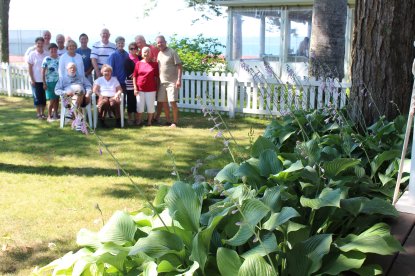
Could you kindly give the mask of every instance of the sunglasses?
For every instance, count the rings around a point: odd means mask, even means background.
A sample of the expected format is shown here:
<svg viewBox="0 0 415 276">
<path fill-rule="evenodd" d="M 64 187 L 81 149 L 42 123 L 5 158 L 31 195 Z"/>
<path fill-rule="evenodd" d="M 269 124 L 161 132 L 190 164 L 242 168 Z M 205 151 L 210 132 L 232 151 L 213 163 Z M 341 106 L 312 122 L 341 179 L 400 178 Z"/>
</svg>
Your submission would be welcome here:
<svg viewBox="0 0 415 276">
<path fill-rule="evenodd" d="M 138 48 L 129 48 L 129 50 L 138 50 Z"/>
</svg>

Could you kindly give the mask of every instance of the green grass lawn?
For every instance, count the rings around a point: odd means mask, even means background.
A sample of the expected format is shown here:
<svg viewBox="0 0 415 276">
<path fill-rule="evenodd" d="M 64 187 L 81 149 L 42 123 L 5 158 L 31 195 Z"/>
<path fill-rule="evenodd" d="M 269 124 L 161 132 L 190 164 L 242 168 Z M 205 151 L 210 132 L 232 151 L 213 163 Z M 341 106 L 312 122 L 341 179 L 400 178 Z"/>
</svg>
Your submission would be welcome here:
<svg viewBox="0 0 415 276">
<path fill-rule="evenodd" d="M 68 126 L 60 130 L 58 122 L 48 123 L 37 119 L 31 98 L 24 98 L 0 96 L 0 275 L 28 275 L 34 266 L 46 264 L 68 251 L 77 249 L 75 241 L 77 232 L 83 227 L 97 232 L 102 225 L 102 220 L 108 220 L 115 210 L 138 210 L 146 201 L 137 191 L 127 176 L 118 176 L 116 163 L 104 149 L 101 156 L 98 139 L 93 135 L 86 136 L 73 130 Z M 176 178 L 172 175 L 173 165 L 170 157 L 166 153 L 168 148 L 172 148 L 181 179 L 191 179 L 191 168 L 199 158 L 205 161 L 201 171 L 208 168 L 220 168 L 231 161 L 229 154 L 222 152 L 223 144 L 221 140 L 212 138 L 216 134 L 208 130 L 213 126 L 202 114 L 190 113 L 181 113 L 180 128 L 174 129 L 158 126 L 153 127 L 98 130 L 96 131 L 132 178 L 151 201 L 158 184 L 172 184 Z M 253 129 L 255 137 L 262 133 L 268 120 L 247 117 L 227 120 L 233 135 L 241 146 L 246 147 L 249 143 L 249 130 Z M 213 160 L 204 160 L 211 155 L 218 156 Z M 102 211 L 103 217 L 96 207 L 97 203 Z"/>
</svg>

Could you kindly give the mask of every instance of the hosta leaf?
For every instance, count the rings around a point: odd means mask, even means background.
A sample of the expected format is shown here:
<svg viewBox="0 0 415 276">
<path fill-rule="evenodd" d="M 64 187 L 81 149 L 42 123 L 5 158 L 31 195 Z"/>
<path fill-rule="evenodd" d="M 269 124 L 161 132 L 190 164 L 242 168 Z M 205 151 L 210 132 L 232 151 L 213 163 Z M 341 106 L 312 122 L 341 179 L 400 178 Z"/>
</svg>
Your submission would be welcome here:
<svg viewBox="0 0 415 276">
<path fill-rule="evenodd" d="M 263 137 L 264 136 L 259 136 L 252 146 L 251 152 L 251 156 L 258 159 L 262 152 L 268 149 L 275 151 L 276 148 L 274 144 L 268 139 Z"/>
<path fill-rule="evenodd" d="M 238 276 L 260 276 L 258 275 L 265 276 L 275 276 L 275 272 L 274 274 L 272 267 L 260 256 L 258 255 L 254 255 L 245 259 L 240 268 L 238 274 Z"/>
<path fill-rule="evenodd" d="M 371 176 L 373 177 L 379 168 L 383 163 L 383 162 L 397 158 L 400 158 L 401 154 L 401 151 L 399 150 L 388 150 L 390 151 L 385 151 L 379 154 L 370 162 L 371 170 Z"/>
<path fill-rule="evenodd" d="M 329 253 L 332 240 L 332 234 L 319 234 L 311 237 L 305 241 L 296 244 L 287 254 L 287 259 L 288 269 L 291 275 L 309 275 L 317 271 L 321 266 L 323 257 Z M 300 263 L 304 261 L 304 264 Z"/>
<path fill-rule="evenodd" d="M 257 240 L 257 246 L 242 254 L 241 257 L 245 259 L 249 257 L 257 254 L 261 256 L 265 256 L 270 253 L 277 251 L 278 249 L 277 239 L 273 233 L 267 233 L 261 240 L 261 242 Z"/>
<path fill-rule="evenodd" d="M 336 207 L 340 207 L 340 200 L 345 197 L 344 196 L 341 189 L 336 189 L 334 190 L 330 188 L 324 188 L 317 198 L 312 199 L 302 196 L 300 199 L 301 206 L 308 207 L 315 210 L 320 208 L 329 206 Z"/>
<path fill-rule="evenodd" d="M 156 206 L 160 205 L 160 204 L 164 203 L 164 199 L 168 192 L 170 188 L 169 186 L 165 185 L 159 185 L 158 188 L 158 190 L 155 197 L 153 201 L 153 205 Z"/>
<path fill-rule="evenodd" d="M 274 212 L 276 212 L 280 210 L 281 206 L 281 193 L 285 187 L 283 186 L 272 186 L 274 187 L 267 188 L 264 193 L 263 197 L 261 199 L 262 202 L 267 206 Z"/>
<path fill-rule="evenodd" d="M 143 268 L 144 268 L 143 272 L 143 276 L 153 276 L 158 275 L 157 270 L 157 265 L 154 261 L 150 261 L 143 264 Z"/>
<path fill-rule="evenodd" d="M 389 227 L 386 223 L 377 223 L 367 230 L 363 232 L 359 235 L 350 234 L 344 238 L 340 238 L 335 242 L 340 250 L 344 252 L 355 251 L 360 251 L 366 253 L 374 253 L 382 255 L 389 255 L 403 249 L 398 242 L 392 242 L 394 240 L 390 234 Z"/>
<path fill-rule="evenodd" d="M 347 271 L 354 269 L 360 268 L 364 262 L 366 258 L 366 254 L 361 252 L 353 251 L 348 252 L 344 252 L 336 255 L 319 271 L 321 274 L 336 275 L 340 275 L 340 272 Z"/>
<path fill-rule="evenodd" d="M 98 234 L 84 228 L 78 232 L 76 241 L 79 246 L 82 246 L 91 247 L 95 249 L 96 249 L 103 245 L 102 244 L 99 240 Z"/>
<path fill-rule="evenodd" d="M 270 218 L 263 224 L 263 228 L 267 230 L 273 231 L 275 229 L 279 226 L 290 220 L 291 218 L 300 216 L 300 215 L 294 208 L 290 207 L 283 207 L 280 213 L 275 213 L 271 214 Z"/>
<path fill-rule="evenodd" d="M 354 169 L 355 173 L 358 178 L 361 178 L 365 176 L 366 174 L 365 170 L 364 168 L 360 166 L 356 166 Z"/>
<path fill-rule="evenodd" d="M 256 168 L 247 162 L 243 162 L 239 167 L 234 173 L 234 175 L 240 178 L 245 177 L 247 178 L 247 183 L 251 186 L 255 187 L 262 186 L 262 183 L 266 181 L 260 176 L 260 175 Z"/>
<path fill-rule="evenodd" d="M 349 158 L 339 158 L 334 160 L 326 162 L 323 165 L 324 173 L 329 177 L 334 177 L 338 175 L 349 168 L 359 165 L 361 161 L 357 159 Z"/>
<path fill-rule="evenodd" d="M 196 262 L 194 262 L 190 268 L 185 272 L 181 274 L 177 274 L 177 276 L 193 276 L 197 269 L 198 271 L 199 267 L 199 264 Z"/>
<path fill-rule="evenodd" d="M 275 151 L 270 149 L 267 149 L 262 152 L 259 157 L 259 167 L 261 176 L 268 177 L 272 174 L 276 174 L 283 170 L 283 165 L 281 161 L 279 160 L 277 155 Z"/>
<path fill-rule="evenodd" d="M 240 268 L 242 264 L 241 260 L 237 252 L 228 248 L 220 247 L 217 252 L 217 258 L 216 258 L 219 271 L 220 271 L 221 275 L 232 276 L 237 276 Z"/>
<path fill-rule="evenodd" d="M 165 198 L 165 201 L 169 210 L 170 216 L 177 220 L 184 229 L 189 231 L 198 232 L 199 228 L 199 222 L 201 210 L 201 206 L 200 201 L 197 195 L 190 185 L 186 183 L 182 182 L 175 182 L 168 193 Z"/>
<path fill-rule="evenodd" d="M 382 275 L 383 273 L 382 267 L 379 265 L 375 264 L 371 264 L 369 265 L 365 265 L 357 269 L 352 269 L 351 271 L 361 276 L 367 276 Z"/>
<path fill-rule="evenodd" d="M 327 161 L 332 160 L 339 157 L 340 154 L 339 153 L 336 148 L 331 147 L 329 146 L 325 146 L 321 151 L 321 156 L 322 160 L 323 160 Z"/>
<path fill-rule="evenodd" d="M 159 273 L 163 273 L 168 272 L 177 271 L 175 267 L 168 261 L 167 260 L 163 260 L 158 264 L 157 268 L 157 272 Z"/>
<path fill-rule="evenodd" d="M 126 213 L 121 211 L 117 211 L 104 226 L 98 233 L 99 240 L 103 243 L 108 242 L 112 242 L 116 244 L 123 245 L 127 243 L 134 243 L 134 235 L 137 229 L 137 228 L 131 216 Z"/>
<path fill-rule="evenodd" d="M 190 260 L 197 261 L 199 264 L 201 270 L 203 271 L 206 263 L 209 251 L 209 246 L 212 238 L 212 234 L 214 230 L 218 224 L 226 214 L 227 212 L 222 215 L 214 217 L 209 226 L 205 229 L 196 234 L 195 238 L 193 239 L 191 255 L 190 256 Z"/>
<path fill-rule="evenodd" d="M 139 239 L 135 245 L 131 248 L 129 254 L 130 256 L 138 254 L 140 252 L 142 252 L 149 256 L 153 258 L 157 258 L 169 253 L 176 253 L 182 250 L 184 245 L 182 240 L 175 234 L 165 231 L 160 230 L 158 231 L 151 231 L 148 237 Z"/>
<path fill-rule="evenodd" d="M 216 175 L 215 179 L 220 182 L 222 183 L 224 182 L 237 183 L 238 181 L 238 177 L 234 175 L 235 171 L 239 168 L 239 165 L 235 163 L 231 163 L 227 165 Z"/>
<path fill-rule="evenodd" d="M 301 176 L 301 173 L 304 168 L 304 167 L 299 159 L 298 161 L 292 164 L 291 165 L 290 167 L 283 171 L 282 171 L 275 175 L 271 176 L 271 178 L 276 180 L 279 181 L 293 181 L 297 179 Z"/>
<path fill-rule="evenodd" d="M 115 267 L 118 271 L 122 272 L 123 270 L 124 263 L 125 263 L 128 252 L 121 251 L 120 250 L 118 254 L 116 254 L 106 253 L 101 255 L 97 261 L 97 262 L 101 262 L 107 264 L 109 264 Z"/>
<path fill-rule="evenodd" d="M 249 199 L 244 201 L 241 207 L 241 212 L 243 215 L 243 220 L 239 229 L 237 233 L 230 239 L 225 241 L 228 244 L 234 246 L 238 246 L 243 244 L 248 241 L 248 239 L 254 235 L 254 231 L 255 227 L 259 222 L 262 218 L 266 216 L 270 210 L 267 206 L 260 201 L 256 199 Z"/>
<path fill-rule="evenodd" d="M 388 202 L 379 198 L 368 199 L 364 197 L 357 197 L 355 198 L 350 198 L 341 200 L 341 208 L 343 208 L 355 216 L 356 216 L 360 213 L 369 214 L 367 215 L 379 214 L 387 216 L 398 216 L 398 213 L 394 206 Z"/>
<path fill-rule="evenodd" d="M 316 139 L 312 139 L 308 141 L 305 144 L 307 152 L 308 162 L 309 160 L 309 165 L 312 166 L 317 162 L 319 162 L 321 153 L 321 148 L 320 150 L 319 145 Z"/>
</svg>

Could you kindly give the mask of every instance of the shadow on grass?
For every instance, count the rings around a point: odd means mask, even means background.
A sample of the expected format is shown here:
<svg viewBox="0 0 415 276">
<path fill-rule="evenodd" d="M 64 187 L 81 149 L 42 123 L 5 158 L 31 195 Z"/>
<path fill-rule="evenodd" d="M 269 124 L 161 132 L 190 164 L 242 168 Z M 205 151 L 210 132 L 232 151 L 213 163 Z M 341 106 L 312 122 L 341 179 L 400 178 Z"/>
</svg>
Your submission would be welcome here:
<svg viewBox="0 0 415 276">
<path fill-rule="evenodd" d="M 36 166 L 19 165 L 4 163 L 0 162 L 0 172 L 12 173 L 17 174 L 33 174 L 55 176 L 65 176 L 69 175 L 82 176 L 118 176 L 118 172 L 116 168 L 112 169 L 105 169 L 89 167 L 75 168 L 71 167 L 41 166 Z M 170 176 L 170 168 L 159 167 L 159 170 L 151 169 L 152 170 L 145 169 L 141 170 L 136 168 L 127 169 L 127 171 L 131 171 L 130 176 L 135 177 L 140 177 L 158 179 L 164 179 Z"/>
<path fill-rule="evenodd" d="M 20 270 L 31 270 L 36 266 L 41 267 L 62 256 L 67 252 L 72 251 L 76 251 L 77 247 L 73 240 L 68 238 L 64 240 L 62 239 L 41 243 L 24 245 L 11 245 L 1 252 L 0 253 L 0 275 L 9 274 L 13 275 L 18 274 Z M 51 244 L 57 245 L 52 247 Z"/>
<path fill-rule="evenodd" d="M 152 196 L 149 197 L 145 199 L 151 200 L 154 196 L 153 195 L 155 195 L 157 189 L 157 185 L 140 185 L 139 188 L 141 189 L 142 193 L 139 192 L 136 187 L 132 184 L 117 184 L 116 188 L 111 187 L 104 190 L 101 193 L 102 196 L 111 196 L 111 197 L 123 199 L 128 198 L 143 198 L 141 194 L 150 195 Z"/>
</svg>

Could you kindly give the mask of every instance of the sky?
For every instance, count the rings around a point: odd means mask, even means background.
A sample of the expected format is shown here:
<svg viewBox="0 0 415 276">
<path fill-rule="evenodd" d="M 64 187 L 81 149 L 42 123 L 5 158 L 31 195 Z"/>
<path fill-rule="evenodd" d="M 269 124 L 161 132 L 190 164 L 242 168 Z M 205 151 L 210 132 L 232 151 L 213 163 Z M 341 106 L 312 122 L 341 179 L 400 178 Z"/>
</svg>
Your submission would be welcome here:
<svg viewBox="0 0 415 276">
<path fill-rule="evenodd" d="M 125 36 L 127 44 L 136 34 L 143 34 L 149 42 L 153 41 L 156 36 L 160 34 L 164 35 L 168 38 L 175 33 L 180 37 L 193 37 L 202 33 L 205 37 L 226 38 L 227 18 L 217 18 L 211 21 L 200 20 L 198 23 L 192 24 L 192 20 L 200 18 L 202 13 L 186 7 L 184 0 L 157 0 L 157 6 L 152 9 L 146 17 L 144 10 L 155 5 L 153 0 L 117 0 L 113 1 L 105 0 L 42 0 L 38 1 L 18 0 L 11 0 L 9 15 L 9 30 L 51 30 L 53 42 L 59 32 L 78 41 L 79 34 L 84 33 L 88 34 L 90 45 L 100 39 L 99 34 L 102 28 L 109 28 L 111 35 L 110 40 L 114 41 L 118 35 Z"/>
</svg>

